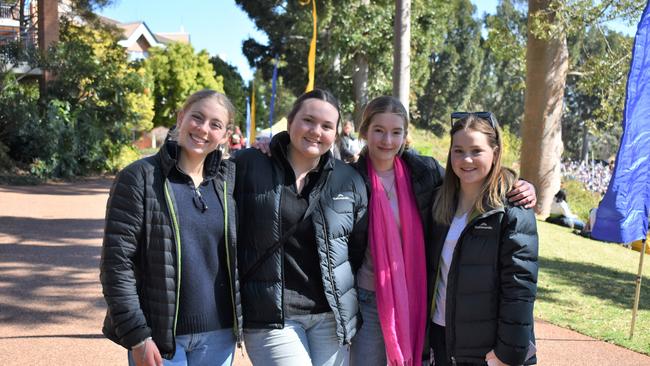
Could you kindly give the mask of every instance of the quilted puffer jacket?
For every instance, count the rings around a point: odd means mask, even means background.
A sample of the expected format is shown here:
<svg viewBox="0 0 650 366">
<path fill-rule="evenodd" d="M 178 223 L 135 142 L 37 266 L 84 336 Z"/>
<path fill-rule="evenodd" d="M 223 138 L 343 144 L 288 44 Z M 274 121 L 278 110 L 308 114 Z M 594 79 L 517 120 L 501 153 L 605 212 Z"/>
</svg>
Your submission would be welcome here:
<svg viewBox="0 0 650 366">
<path fill-rule="evenodd" d="M 286 159 L 286 147 L 289 143 L 289 136 L 285 131 L 274 136 L 270 147 L 274 157 L 269 157 L 254 149 L 243 150 L 236 155 L 237 175 L 235 195 L 237 201 L 239 218 L 238 254 L 241 277 L 241 291 L 245 328 L 284 328 L 283 289 L 283 251 L 281 246 L 273 251 L 274 246 L 281 238 L 283 231 L 281 227 L 280 206 L 282 186 L 285 175 L 282 159 Z M 337 335 L 341 343 L 349 343 L 360 324 L 358 317 L 358 306 L 354 275 L 361 262 L 365 245 L 364 230 L 360 230 L 358 224 L 367 209 L 367 192 L 362 179 L 354 169 L 327 153 L 323 167 L 321 184 L 314 187 L 310 193 L 309 202 L 316 202 L 316 206 L 308 219 L 313 223 L 325 294 L 337 322 Z"/>
<path fill-rule="evenodd" d="M 171 359 L 175 352 L 175 329 L 178 312 L 181 261 L 179 256 L 181 245 L 173 191 L 167 178 L 171 170 L 175 166 L 178 147 L 173 141 L 167 141 L 156 155 L 139 160 L 126 167 L 116 177 L 108 198 L 100 271 L 100 277 L 107 308 L 103 331 L 106 337 L 128 349 L 151 335 L 164 358 Z M 216 151 L 207 156 L 205 163 L 206 177 L 212 177 L 213 186 L 224 208 L 226 248 L 231 299 L 232 297 L 235 340 L 240 343 L 242 321 L 236 256 L 236 210 L 233 197 L 235 173 L 235 166 L 232 161 L 222 160 L 220 152 Z"/>
<path fill-rule="evenodd" d="M 508 205 L 473 217 L 469 221 L 459 237 L 448 274 L 445 319 L 446 343 L 447 353 L 454 362 L 483 363 L 488 352 L 493 349 L 500 360 L 511 365 L 536 364 L 536 356 L 526 359 L 530 343 L 535 341 L 533 307 L 536 295 L 538 268 L 538 239 L 535 217 L 532 210 Z M 442 249 L 449 227 L 444 225 L 433 225 L 432 239 L 428 246 L 429 287 L 427 303 L 432 304 Z"/>
</svg>

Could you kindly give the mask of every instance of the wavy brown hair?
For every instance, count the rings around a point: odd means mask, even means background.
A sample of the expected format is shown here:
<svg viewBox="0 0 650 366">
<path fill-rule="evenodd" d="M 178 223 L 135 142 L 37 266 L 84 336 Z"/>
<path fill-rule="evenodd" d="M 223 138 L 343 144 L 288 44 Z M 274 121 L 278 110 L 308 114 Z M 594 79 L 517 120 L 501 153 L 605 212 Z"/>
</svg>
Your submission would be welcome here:
<svg viewBox="0 0 650 366">
<path fill-rule="evenodd" d="M 449 225 L 454 217 L 458 203 L 458 196 L 460 189 L 460 182 L 451 165 L 451 152 L 454 134 L 460 130 L 477 131 L 486 135 L 489 144 L 494 150 L 493 166 L 485 179 L 478 199 L 474 204 L 473 211 L 480 214 L 495 208 L 502 207 L 506 198 L 505 194 L 510 191 L 517 179 L 516 173 L 510 169 L 502 167 L 501 162 L 502 150 L 502 142 L 501 131 L 497 124 L 494 129 L 489 121 L 471 114 L 466 117 L 455 122 L 450 131 L 451 142 L 448 154 L 445 175 L 443 183 L 439 190 L 433 205 L 433 221 L 442 224 Z"/>
</svg>

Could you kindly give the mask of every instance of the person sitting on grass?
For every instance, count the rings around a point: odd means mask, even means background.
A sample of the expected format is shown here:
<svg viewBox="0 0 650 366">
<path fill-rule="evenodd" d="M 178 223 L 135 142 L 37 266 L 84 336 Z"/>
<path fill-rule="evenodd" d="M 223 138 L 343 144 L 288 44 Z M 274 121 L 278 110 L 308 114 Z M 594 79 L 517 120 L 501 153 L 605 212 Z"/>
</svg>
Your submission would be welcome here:
<svg viewBox="0 0 650 366">
<path fill-rule="evenodd" d="M 550 216 L 545 220 L 547 222 L 571 228 L 581 231 L 583 230 L 585 225 L 584 222 L 579 219 L 577 215 L 573 214 L 570 209 L 567 202 L 565 189 L 560 189 L 555 196 L 551 206 Z"/>
</svg>

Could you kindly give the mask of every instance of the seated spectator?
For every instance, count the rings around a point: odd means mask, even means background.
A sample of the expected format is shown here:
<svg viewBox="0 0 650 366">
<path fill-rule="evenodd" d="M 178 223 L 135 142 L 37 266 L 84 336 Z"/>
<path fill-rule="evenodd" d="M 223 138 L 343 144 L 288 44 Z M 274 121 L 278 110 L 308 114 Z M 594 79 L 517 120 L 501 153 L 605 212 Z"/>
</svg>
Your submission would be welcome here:
<svg viewBox="0 0 650 366">
<path fill-rule="evenodd" d="M 351 163 L 356 162 L 359 157 L 359 154 L 361 150 L 361 145 L 359 140 L 354 134 L 354 126 L 352 122 L 348 120 L 343 124 L 342 132 L 339 136 L 337 143 L 338 151 L 340 155 L 340 159 L 346 162 Z"/>
<path fill-rule="evenodd" d="M 551 206 L 550 216 L 546 220 L 547 222 L 583 231 L 585 224 L 576 215 L 571 212 L 566 199 L 566 192 L 561 188 L 555 196 Z"/>
<path fill-rule="evenodd" d="M 580 235 L 587 238 L 591 238 L 591 233 L 593 229 L 596 219 L 597 207 L 590 209 L 589 216 L 589 220 L 584 226 L 582 230 L 577 230 L 579 229 L 574 230 L 574 234 Z"/>
</svg>

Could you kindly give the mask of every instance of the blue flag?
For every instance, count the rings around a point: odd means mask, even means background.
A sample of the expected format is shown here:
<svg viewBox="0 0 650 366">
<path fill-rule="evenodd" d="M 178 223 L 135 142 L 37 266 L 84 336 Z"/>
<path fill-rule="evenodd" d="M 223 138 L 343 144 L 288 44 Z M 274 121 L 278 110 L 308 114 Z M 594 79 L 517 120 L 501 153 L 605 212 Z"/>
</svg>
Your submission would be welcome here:
<svg viewBox="0 0 650 366">
<path fill-rule="evenodd" d="M 598 208 L 596 220 L 591 237 L 605 241 L 627 243 L 646 238 L 648 227 L 648 217 L 650 213 L 650 22 L 649 5 L 647 4 L 639 23 L 634 43 L 631 64 L 627 82 L 626 101 L 623 122 L 623 133 L 615 164 L 614 172 L 605 195 Z"/>
<path fill-rule="evenodd" d="M 272 137 L 272 129 L 274 113 L 274 108 L 275 100 L 277 85 L 276 86 L 278 69 L 279 59 L 278 55 L 276 55 L 275 60 L 275 64 L 272 79 L 272 91 L 270 104 L 269 119 L 269 133 Z"/>
</svg>

